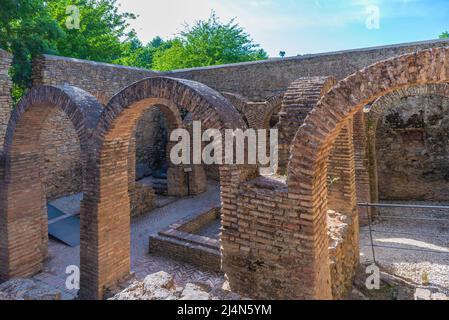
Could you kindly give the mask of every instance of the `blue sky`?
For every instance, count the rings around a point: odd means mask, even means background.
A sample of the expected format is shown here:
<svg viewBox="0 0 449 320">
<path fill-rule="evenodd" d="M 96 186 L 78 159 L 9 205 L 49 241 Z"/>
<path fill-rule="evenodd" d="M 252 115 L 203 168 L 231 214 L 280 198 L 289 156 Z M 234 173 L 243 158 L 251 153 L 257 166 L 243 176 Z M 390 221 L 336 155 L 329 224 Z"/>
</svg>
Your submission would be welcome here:
<svg viewBox="0 0 449 320">
<path fill-rule="evenodd" d="M 190 24 L 199 19 L 206 19 L 213 9 L 224 22 L 235 17 L 241 26 L 273 57 L 278 56 L 279 51 L 286 51 L 287 56 L 302 54 L 323 52 L 434 39 L 442 32 L 449 29 L 449 0 L 283 0 L 119 0 L 122 9 L 138 14 L 139 18 L 132 23 L 142 42 L 147 42 L 157 35 L 166 38 L 170 38 L 179 31 L 184 23 Z M 379 28 L 374 24 L 377 10 L 379 10 Z"/>
</svg>

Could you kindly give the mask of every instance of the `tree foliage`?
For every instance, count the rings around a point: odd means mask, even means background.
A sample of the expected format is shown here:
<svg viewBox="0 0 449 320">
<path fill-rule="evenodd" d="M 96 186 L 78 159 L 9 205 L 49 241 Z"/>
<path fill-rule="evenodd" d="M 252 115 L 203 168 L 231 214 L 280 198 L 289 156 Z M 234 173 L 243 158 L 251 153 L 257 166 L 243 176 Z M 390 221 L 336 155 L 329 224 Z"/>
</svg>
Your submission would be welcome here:
<svg viewBox="0 0 449 320">
<path fill-rule="evenodd" d="M 444 32 L 439 36 L 441 39 L 445 38 L 449 38 L 449 32 L 447 31 L 445 32 Z"/>
<path fill-rule="evenodd" d="M 57 38 L 56 45 L 58 50 L 58 54 L 71 57 L 104 62 L 111 62 L 122 57 L 123 47 L 128 41 L 136 39 L 135 32 L 129 31 L 129 25 L 128 21 L 137 17 L 130 13 L 119 13 L 115 0 L 54 0 L 48 2 L 48 10 L 64 32 L 64 36 Z M 67 29 L 66 23 L 71 13 L 66 11 L 70 5 L 74 5 L 79 8 L 80 18 L 79 29 Z"/>
<path fill-rule="evenodd" d="M 156 52 L 153 63 L 153 68 L 157 70 L 169 70 L 241 62 L 267 59 L 268 55 L 264 50 L 259 48 L 259 45 L 255 44 L 248 34 L 233 20 L 223 24 L 213 12 L 207 21 L 198 21 L 191 27 L 186 25 L 184 29 L 176 38 L 169 41 L 164 49 Z"/>
<path fill-rule="evenodd" d="M 0 0 L 0 47 L 11 52 L 14 56 L 13 60 L 12 75 L 14 83 L 14 89 L 13 94 L 20 95 L 21 88 L 25 88 L 29 85 L 31 73 L 31 66 L 30 61 L 36 55 L 42 53 L 57 53 L 57 49 L 55 40 L 63 34 L 57 22 L 52 18 L 43 1 L 35 0 Z"/>
<path fill-rule="evenodd" d="M 54 0 L 50 1 L 38 0 L 0 0 L 0 47 L 10 51 L 14 56 L 11 74 L 14 82 L 13 96 L 17 99 L 30 84 L 31 68 L 31 62 L 34 57 L 44 53 L 107 62 L 112 62 L 120 58 L 131 41 L 135 41 L 135 34 L 132 30 L 128 31 L 128 21 L 136 17 L 129 13 L 119 13 L 115 0 Z M 75 4 L 80 10 L 80 29 L 68 29 L 66 25 L 67 19 L 71 17 L 66 8 Z"/>
<path fill-rule="evenodd" d="M 187 26 L 173 39 L 166 41 L 157 36 L 147 44 L 143 44 L 129 25 L 130 20 L 137 18 L 134 14 L 120 12 L 116 0 L 0 0 L 0 47 L 11 52 L 14 56 L 11 74 L 14 82 L 13 97 L 17 100 L 31 83 L 32 59 L 41 54 L 53 54 L 70 57 L 158 70 L 169 70 L 265 59 L 267 55 L 234 20 L 223 24 L 213 12 L 208 20 L 196 22 L 192 27 Z M 75 28 L 69 28 L 67 22 L 72 21 L 74 12 L 69 9 L 75 6 L 79 19 Z"/>
</svg>

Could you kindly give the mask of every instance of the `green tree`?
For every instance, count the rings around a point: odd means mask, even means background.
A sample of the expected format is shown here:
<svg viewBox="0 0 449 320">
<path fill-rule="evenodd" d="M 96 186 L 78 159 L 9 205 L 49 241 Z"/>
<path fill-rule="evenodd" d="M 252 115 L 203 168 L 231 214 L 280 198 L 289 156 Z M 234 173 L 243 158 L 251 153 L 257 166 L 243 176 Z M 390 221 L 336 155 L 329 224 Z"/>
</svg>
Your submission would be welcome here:
<svg viewBox="0 0 449 320">
<path fill-rule="evenodd" d="M 438 37 L 442 39 L 445 38 L 449 38 L 449 32 L 447 31 L 445 32 L 444 32 Z"/>
<path fill-rule="evenodd" d="M 241 62 L 267 59 L 268 55 L 264 50 L 259 48 L 259 45 L 255 44 L 248 34 L 233 19 L 227 23 L 222 23 L 213 12 L 207 21 L 198 21 L 191 27 L 186 25 L 183 31 L 174 39 L 167 42 L 165 47 L 158 50 L 154 56 L 153 65 L 153 69 L 158 70 L 169 70 Z"/>
<path fill-rule="evenodd" d="M 156 52 L 161 48 L 166 48 L 167 46 L 163 39 L 159 37 L 155 37 L 152 41 L 145 46 L 136 38 L 129 41 L 123 45 L 124 49 L 120 58 L 115 60 L 114 63 L 122 65 L 151 69 L 153 64 L 153 58 Z"/>
<path fill-rule="evenodd" d="M 120 13 L 115 0 L 54 0 L 50 1 L 38 0 L 0 0 L 0 47 L 13 53 L 14 58 L 11 72 L 14 84 L 13 96 L 16 101 L 30 84 L 31 68 L 31 62 L 34 57 L 44 53 L 105 62 L 113 62 L 123 57 L 124 54 L 134 54 L 140 44 L 133 30 L 129 30 L 128 20 L 136 18 L 132 13 Z M 79 11 L 79 28 L 67 28 L 67 22 L 74 12 L 68 12 L 68 8 L 74 4 Z"/>
<path fill-rule="evenodd" d="M 24 89 L 30 85 L 31 67 L 31 61 L 34 56 L 41 53 L 57 53 L 57 49 L 55 41 L 58 37 L 62 36 L 63 32 L 56 21 L 52 18 L 42 0 L 0 0 L 0 47 L 12 53 L 14 57 L 13 60 L 11 74 L 14 82 L 13 93 L 13 98 L 16 100 L 20 97 Z"/>
<path fill-rule="evenodd" d="M 48 8 L 50 13 L 64 31 L 64 36 L 58 38 L 56 44 L 59 55 L 102 62 L 112 62 L 121 57 L 128 44 L 129 41 L 136 41 L 136 37 L 134 31 L 129 29 L 129 25 L 128 21 L 137 17 L 130 13 L 119 13 L 116 0 L 54 0 L 48 2 Z M 67 12 L 67 8 L 73 5 L 79 8 L 79 15 L 80 21 L 79 28 L 68 29 L 66 26 L 67 20 L 71 18 L 72 12 Z"/>
</svg>

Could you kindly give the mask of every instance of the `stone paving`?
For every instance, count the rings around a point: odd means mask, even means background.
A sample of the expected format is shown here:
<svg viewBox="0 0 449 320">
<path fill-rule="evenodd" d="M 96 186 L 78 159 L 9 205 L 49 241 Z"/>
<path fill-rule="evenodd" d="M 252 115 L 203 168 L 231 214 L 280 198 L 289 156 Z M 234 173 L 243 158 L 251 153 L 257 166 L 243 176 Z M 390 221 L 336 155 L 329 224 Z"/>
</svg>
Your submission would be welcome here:
<svg viewBox="0 0 449 320">
<path fill-rule="evenodd" d="M 148 214 L 132 219 L 131 228 L 131 270 L 137 279 L 142 279 L 149 274 L 164 271 L 174 276 L 175 281 L 183 286 L 188 282 L 198 282 L 206 284 L 212 288 L 220 287 L 224 282 L 223 274 L 200 270 L 195 266 L 165 258 L 155 256 L 148 254 L 149 237 L 179 220 L 201 211 L 207 211 L 220 205 L 219 185 L 215 182 L 209 182 L 208 191 L 198 196 L 183 198 L 155 210 Z M 79 247 L 71 248 L 51 239 L 49 243 L 49 256 L 45 264 L 43 272 L 33 277 L 34 280 L 43 282 L 62 291 L 64 299 L 74 299 L 78 290 L 67 290 L 65 284 L 67 276 L 66 267 L 70 265 L 79 265 Z M 59 202 L 71 202 L 66 199 Z"/>
</svg>

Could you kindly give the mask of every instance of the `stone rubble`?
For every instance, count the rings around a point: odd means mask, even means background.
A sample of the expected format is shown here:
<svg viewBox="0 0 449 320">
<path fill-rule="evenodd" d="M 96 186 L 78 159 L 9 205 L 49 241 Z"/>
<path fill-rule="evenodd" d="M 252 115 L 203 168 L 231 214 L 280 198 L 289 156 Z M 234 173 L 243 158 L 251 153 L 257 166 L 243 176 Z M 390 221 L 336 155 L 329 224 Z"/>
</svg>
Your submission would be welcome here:
<svg viewBox="0 0 449 320">
<path fill-rule="evenodd" d="M 143 281 L 134 281 L 132 284 L 122 291 L 116 294 L 108 300 L 197 300 L 234 300 L 241 299 L 240 296 L 230 292 L 226 286 L 226 284 L 220 289 L 212 289 L 204 284 L 188 283 L 184 286 L 178 286 L 175 282 L 172 276 L 165 272 L 161 271 L 147 276 Z"/>
<path fill-rule="evenodd" d="M 4 283 L 0 285 L 0 300 L 61 300 L 61 291 L 51 288 L 43 283 L 39 283 L 29 279 L 14 279 Z"/>
</svg>

